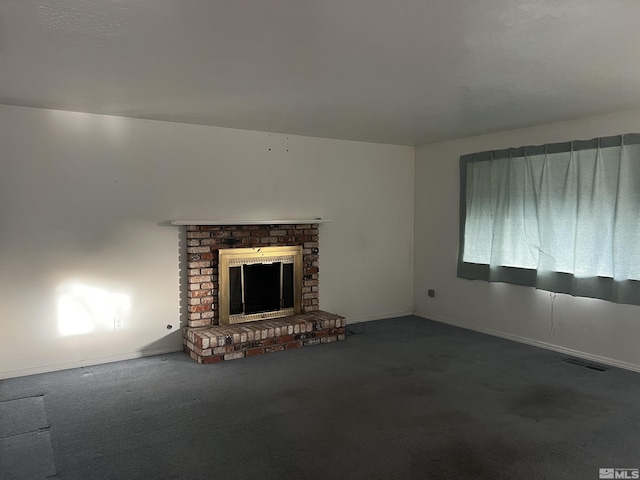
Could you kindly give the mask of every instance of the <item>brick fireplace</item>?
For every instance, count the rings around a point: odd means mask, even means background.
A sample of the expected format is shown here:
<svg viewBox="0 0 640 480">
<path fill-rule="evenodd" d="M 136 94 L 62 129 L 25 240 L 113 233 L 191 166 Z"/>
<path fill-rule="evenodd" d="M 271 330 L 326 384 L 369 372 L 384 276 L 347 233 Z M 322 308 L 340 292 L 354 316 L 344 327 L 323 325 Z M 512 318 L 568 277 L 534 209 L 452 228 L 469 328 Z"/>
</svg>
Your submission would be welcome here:
<svg viewBox="0 0 640 480">
<path fill-rule="evenodd" d="M 343 317 L 319 310 L 319 223 L 273 223 L 236 225 L 186 224 L 186 294 L 188 326 L 184 328 L 184 349 L 192 358 L 200 363 L 211 363 L 287 349 L 332 342 L 345 339 L 345 321 Z M 264 247 L 289 247 L 300 246 L 302 259 L 300 271 L 299 313 L 283 317 L 229 325 L 220 323 L 220 251 L 239 248 L 244 250 L 253 249 L 257 252 Z"/>
</svg>

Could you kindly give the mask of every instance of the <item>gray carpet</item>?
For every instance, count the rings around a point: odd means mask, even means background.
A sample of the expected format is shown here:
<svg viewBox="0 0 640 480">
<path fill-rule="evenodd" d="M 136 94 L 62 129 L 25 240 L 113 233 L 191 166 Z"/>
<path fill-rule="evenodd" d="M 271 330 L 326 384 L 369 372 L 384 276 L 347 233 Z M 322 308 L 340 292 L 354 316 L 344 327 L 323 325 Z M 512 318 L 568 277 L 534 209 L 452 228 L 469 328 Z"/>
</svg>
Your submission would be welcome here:
<svg viewBox="0 0 640 480">
<path fill-rule="evenodd" d="M 0 401 L 43 395 L 57 478 L 64 479 L 415 479 L 597 479 L 599 467 L 640 467 L 640 374 L 613 368 L 601 371 L 567 363 L 563 355 L 413 317 L 367 322 L 365 334 L 350 336 L 347 341 L 204 366 L 195 363 L 181 353 L 8 380 L 0 382 Z"/>
<path fill-rule="evenodd" d="M 35 479 L 50 478 L 55 472 L 52 449 L 45 410 L 43 395 L 0 401 L 0 478 L 4 480 Z"/>
</svg>

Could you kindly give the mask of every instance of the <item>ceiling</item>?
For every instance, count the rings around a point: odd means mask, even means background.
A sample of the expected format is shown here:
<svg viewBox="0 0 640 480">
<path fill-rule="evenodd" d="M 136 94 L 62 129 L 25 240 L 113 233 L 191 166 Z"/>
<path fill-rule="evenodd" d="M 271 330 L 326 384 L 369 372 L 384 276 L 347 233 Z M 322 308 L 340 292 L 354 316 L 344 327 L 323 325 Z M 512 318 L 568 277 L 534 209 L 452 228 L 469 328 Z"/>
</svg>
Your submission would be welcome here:
<svg viewBox="0 0 640 480">
<path fill-rule="evenodd" d="M 640 43 L 640 0 L 228 0 L 0 0 L 0 103 L 293 134 L 395 144 L 414 145 L 553 122 L 640 106 L 640 62 L 636 54 Z"/>
</svg>

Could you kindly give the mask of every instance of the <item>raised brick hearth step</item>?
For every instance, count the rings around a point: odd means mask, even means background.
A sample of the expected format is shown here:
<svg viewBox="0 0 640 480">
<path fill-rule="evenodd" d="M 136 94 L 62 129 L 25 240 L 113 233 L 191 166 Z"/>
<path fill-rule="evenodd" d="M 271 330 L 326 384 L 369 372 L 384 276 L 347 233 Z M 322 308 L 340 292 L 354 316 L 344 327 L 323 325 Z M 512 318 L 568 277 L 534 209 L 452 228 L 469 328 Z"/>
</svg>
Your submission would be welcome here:
<svg viewBox="0 0 640 480">
<path fill-rule="evenodd" d="M 184 349 L 193 359 L 200 363 L 213 363 L 294 348 L 328 343 L 345 339 L 345 321 L 344 317 L 319 310 L 282 318 L 229 325 L 217 325 L 209 327 L 185 327 Z"/>
</svg>

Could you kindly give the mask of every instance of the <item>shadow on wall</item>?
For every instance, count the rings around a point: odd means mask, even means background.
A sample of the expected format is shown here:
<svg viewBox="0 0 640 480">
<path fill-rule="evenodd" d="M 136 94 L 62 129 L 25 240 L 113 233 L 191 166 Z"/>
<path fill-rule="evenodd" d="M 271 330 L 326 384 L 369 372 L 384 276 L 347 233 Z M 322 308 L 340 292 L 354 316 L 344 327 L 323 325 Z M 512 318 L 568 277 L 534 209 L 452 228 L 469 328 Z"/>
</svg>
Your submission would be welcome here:
<svg viewBox="0 0 640 480">
<path fill-rule="evenodd" d="M 183 337 L 181 329 L 175 329 L 172 332 L 164 336 L 159 340 L 144 345 L 139 351 L 143 356 L 160 354 L 172 351 L 178 352 L 183 350 L 183 345 L 182 341 Z M 167 346 L 172 346 L 175 345 L 175 348 Z"/>
<path fill-rule="evenodd" d="M 186 226 L 179 227 L 178 242 L 178 252 L 179 284 L 179 301 L 180 323 L 180 327 L 187 326 L 188 322 L 188 264 L 187 241 Z"/>
<path fill-rule="evenodd" d="M 167 324 L 167 332 L 172 331 L 159 340 L 148 344 L 141 348 L 140 352 L 153 354 L 158 351 L 165 351 L 168 345 L 180 345 L 181 348 L 183 339 L 182 328 L 188 324 L 188 293 L 189 289 L 187 273 L 188 269 L 188 262 L 186 226 L 177 227 L 168 221 L 157 223 L 158 226 L 165 227 L 178 228 L 178 270 L 179 292 L 179 325 L 175 329 L 175 322 Z"/>
<path fill-rule="evenodd" d="M 178 250 L 179 292 L 179 316 L 180 320 L 179 331 L 183 327 L 188 325 L 188 294 L 189 290 L 188 281 L 188 264 L 187 239 L 186 226 L 177 226 L 168 221 L 159 222 L 157 225 L 161 227 L 165 227 L 178 228 Z"/>
</svg>

